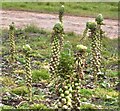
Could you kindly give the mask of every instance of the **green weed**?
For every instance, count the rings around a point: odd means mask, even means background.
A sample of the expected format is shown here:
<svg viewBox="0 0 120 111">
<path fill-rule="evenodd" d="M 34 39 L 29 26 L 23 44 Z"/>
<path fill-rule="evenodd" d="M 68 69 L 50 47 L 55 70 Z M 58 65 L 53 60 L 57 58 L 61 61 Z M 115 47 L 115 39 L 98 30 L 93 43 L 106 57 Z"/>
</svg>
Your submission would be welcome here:
<svg viewBox="0 0 120 111">
<path fill-rule="evenodd" d="M 23 96 L 28 93 L 28 90 L 26 86 L 21 86 L 17 87 L 11 90 L 11 92 L 16 94 L 19 95 Z"/>
<path fill-rule="evenodd" d="M 48 80 L 50 77 L 50 75 L 47 70 L 43 69 L 39 70 L 33 70 L 32 72 L 32 76 L 33 82 L 39 82 L 41 80 Z"/>
<path fill-rule="evenodd" d="M 16 84 L 15 85 L 15 80 L 13 78 L 9 77 L 5 76 L 7 77 L 4 77 L 0 78 L 1 83 L 5 86 L 10 86 L 8 87 L 12 86 L 15 86 Z"/>
</svg>

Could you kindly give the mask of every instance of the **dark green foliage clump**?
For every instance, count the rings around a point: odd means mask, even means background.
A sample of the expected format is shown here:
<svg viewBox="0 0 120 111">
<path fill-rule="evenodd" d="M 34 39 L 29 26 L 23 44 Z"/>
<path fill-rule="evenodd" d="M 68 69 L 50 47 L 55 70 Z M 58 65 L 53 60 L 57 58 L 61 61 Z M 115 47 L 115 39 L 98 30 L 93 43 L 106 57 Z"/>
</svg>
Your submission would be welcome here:
<svg viewBox="0 0 120 111">
<path fill-rule="evenodd" d="M 39 82 L 41 80 L 48 80 L 50 77 L 50 75 L 48 71 L 44 69 L 40 69 L 42 70 L 33 70 L 32 72 L 32 76 L 33 82 Z"/>
<path fill-rule="evenodd" d="M 17 87 L 11 90 L 12 92 L 18 95 L 25 96 L 25 94 L 27 94 L 29 92 L 26 86 L 19 86 L 21 87 Z"/>
<path fill-rule="evenodd" d="M 72 47 L 70 43 L 68 42 L 66 42 L 64 46 L 64 48 L 60 55 L 60 62 L 58 66 L 58 73 L 60 77 L 61 75 L 61 78 L 65 78 L 64 79 L 71 75 L 73 73 L 74 67 L 74 61 L 73 52 L 71 50 Z"/>
</svg>

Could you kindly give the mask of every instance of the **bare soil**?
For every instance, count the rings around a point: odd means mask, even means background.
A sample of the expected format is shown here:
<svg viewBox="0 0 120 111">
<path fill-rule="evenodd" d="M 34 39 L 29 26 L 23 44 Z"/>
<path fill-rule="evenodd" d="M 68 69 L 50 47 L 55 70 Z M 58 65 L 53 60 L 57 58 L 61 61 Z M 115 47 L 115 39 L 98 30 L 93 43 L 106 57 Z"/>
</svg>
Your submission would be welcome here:
<svg viewBox="0 0 120 111">
<path fill-rule="evenodd" d="M 11 22 L 15 22 L 16 27 L 18 28 L 22 28 L 30 24 L 32 24 L 36 25 L 40 28 L 45 29 L 51 31 L 55 23 L 58 22 L 58 15 L 56 14 L 50 14 L 40 13 L 24 11 L 15 11 L 11 10 L 13 11 L 5 10 L 0 10 L 0 13 L 2 17 L 2 23 L 1 21 L 0 26 L 2 26 L 2 28 L 8 28 L 11 23 Z M 86 22 L 89 21 L 93 21 L 96 19 L 94 18 L 86 17 L 70 16 L 66 16 L 65 14 L 64 19 L 64 28 L 66 32 L 75 32 L 77 34 L 82 34 L 84 29 L 85 29 L 86 25 Z M 105 19 L 104 21 L 105 25 L 104 24 L 103 29 L 106 33 L 106 36 L 112 39 L 113 38 L 117 38 L 118 36 L 118 20 Z"/>
</svg>

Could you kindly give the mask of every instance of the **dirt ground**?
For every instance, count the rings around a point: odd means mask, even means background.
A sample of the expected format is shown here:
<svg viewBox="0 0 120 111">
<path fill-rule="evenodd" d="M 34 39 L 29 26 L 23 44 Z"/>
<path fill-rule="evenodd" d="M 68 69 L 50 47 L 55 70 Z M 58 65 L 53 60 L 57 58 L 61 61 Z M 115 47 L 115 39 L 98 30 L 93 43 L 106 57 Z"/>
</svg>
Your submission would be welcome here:
<svg viewBox="0 0 120 111">
<path fill-rule="evenodd" d="M 2 22 L 0 22 L 0 26 L 2 26 L 2 28 L 8 28 L 10 23 L 14 21 L 17 28 L 22 28 L 28 25 L 29 24 L 34 24 L 38 26 L 39 28 L 46 29 L 50 31 L 51 31 L 55 23 L 58 22 L 58 15 L 54 14 L 37 13 L 33 12 L 21 11 L 12 11 L 4 10 L 0 10 L 0 13 L 2 17 Z M 71 32 L 71 31 L 76 33 L 78 34 L 82 34 L 84 29 L 85 29 L 86 22 L 89 21 L 94 21 L 95 18 L 82 17 L 74 16 L 67 16 L 65 15 L 63 19 L 64 19 L 64 28 L 66 32 Z M 118 36 L 118 20 L 105 19 L 104 21 L 105 25 L 103 26 L 103 30 L 106 31 L 106 36 L 110 38 L 117 38 Z"/>
</svg>

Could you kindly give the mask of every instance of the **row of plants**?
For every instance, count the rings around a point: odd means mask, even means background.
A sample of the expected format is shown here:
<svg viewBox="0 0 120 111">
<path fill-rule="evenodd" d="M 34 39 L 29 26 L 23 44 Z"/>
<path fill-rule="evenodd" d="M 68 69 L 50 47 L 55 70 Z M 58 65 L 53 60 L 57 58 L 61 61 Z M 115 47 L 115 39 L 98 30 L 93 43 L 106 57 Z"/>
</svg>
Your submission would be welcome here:
<svg viewBox="0 0 120 111">
<path fill-rule="evenodd" d="M 58 99 L 55 104 L 56 109 L 57 108 L 70 109 L 68 108 L 80 109 L 80 95 L 79 90 L 81 87 L 81 82 L 84 78 L 84 69 L 86 65 L 86 63 L 85 61 L 87 56 L 86 55 L 87 47 L 81 44 L 76 46 L 75 52 L 72 51 L 71 47 L 72 47 L 69 42 L 66 43 L 62 42 L 64 44 L 62 48 L 61 45 L 61 40 L 63 40 L 63 31 L 64 29 L 62 19 L 61 17 L 60 22 L 60 23 L 55 24 L 54 29 L 53 27 L 54 33 L 54 34 L 52 37 L 52 55 L 50 65 L 50 70 L 52 73 L 52 75 L 55 87 L 55 91 L 56 91 L 59 98 Z M 84 32 L 83 37 L 85 37 L 88 31 L 89 33 L 89 37 L 91 40 L 91 53 L 92 57 L 91 64 L 92 73 L 94 77 L 94 82 L 96 85 L 98 74 L 102 74 L 101 67 L 101 52 L 102 40 L 104 32 L 102 30 L 101 25 L 103 25 L 103 16 L 100 14 L 96 17 L 95 22 L 87 22 L 86 24 L 86 28 Z"/>
<path fill-rule="evenodd" d="M 104 32 L 100 26 L 104 25 L 103 20 L 103 16 L 100 14 L 96 17 L 95 22 L 88 22 L 87 21 L 85 30 L 83 34 L 83 38 L 88 37 L 90 40 L 90 44 L 91 48 L 90 50 L 85 46 L 84 45 L 79 43 L 75 46 L 75 50 L 73 50 L 73 47 L 69 41 L 64 41 L 64 36 L 65 36 L 63 23 L 64 23 L 63 19 L 64 11 L 64 6 L 62 5 L 59 11 L 59 22 L 54 25 L 52 34 L 51 35 L 51 55 L 49 63 L 50 81 L 49 79 L 50 88 L 53 88 L 55 93 L 57 97 L 57 99 L 52 105 L 53 108 L 71 109 L 80 109 L 81 107 L 81 103 L 80 99 L 83 97 L 80 95 L 80 91 L 84 86 L 84 85 L 83 81 L 86 79 L 85 76 L 87 74 L 85 71 L 89 66 L 90 70 L 90 75 L 93 75 L 93 83 L 97 88 L 98 80 L 103 80 L 103 78 L 101 78 L 103 74 L 103 61 L 104 59 L 102 55 L 103 46 L 102 45 L 102 39 L 104 36 Z M 33 89 L 31 62 L 31 57 L 33 57 L 33 55 L 31 55 L 35 52 L 31 49 L 30 45 L 27 44 L 23 46 L 22 51 L 25 61 L 25 65 L 23 73 L 25 74 L 25 84 L 27 88 L 27 100 L 29 104 L 33 104 L 33 100 L 32 99 L 33 93 L 32 89 Z M 13 22 L 10 26 L 9 33 L 10 46 L 9 55 L 10 53 L 9 60 L 9 64 L 12 64 L 11 69 L 11 75 L 12 73 L 14 78 L 15 69 L 17 60 L 16 56 L 17 54 L 15 42 L 15 27 Z M 89 58 L 87 57 L 90 57 L 90 62 L 92 62 L 88 64 L 86 60 Z"/>
</svg>

